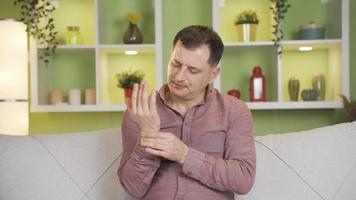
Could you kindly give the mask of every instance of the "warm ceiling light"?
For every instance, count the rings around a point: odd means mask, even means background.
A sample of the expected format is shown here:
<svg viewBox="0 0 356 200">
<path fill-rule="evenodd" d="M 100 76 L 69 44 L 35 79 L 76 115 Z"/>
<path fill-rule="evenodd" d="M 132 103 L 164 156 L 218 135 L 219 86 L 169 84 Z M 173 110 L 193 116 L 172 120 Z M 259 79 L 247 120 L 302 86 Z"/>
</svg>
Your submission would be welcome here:
<svg viewBox="0 0 356 200">
<path fill-rule="evenodd" d="M 299 47 L 299 51 L 311 51 L 313 48 L 309 46 L 301 46 L 303 47 Z"/>
<path fill-rule="evenodd" d="M 127 55 L 137 55 L 138 53 L 138 51 L 134 50 L 126 50 L 125 53 Z"/>
</svg>

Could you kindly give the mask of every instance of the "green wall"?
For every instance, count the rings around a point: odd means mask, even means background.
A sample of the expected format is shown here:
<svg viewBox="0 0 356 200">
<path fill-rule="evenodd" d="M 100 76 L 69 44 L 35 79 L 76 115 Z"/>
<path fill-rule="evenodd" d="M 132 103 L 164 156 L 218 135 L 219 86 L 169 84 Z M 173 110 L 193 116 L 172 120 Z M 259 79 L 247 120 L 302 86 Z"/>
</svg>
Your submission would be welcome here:
<svg viewBox="0 0 356 200">
<path fill-rule="evenodd" d="M 255 135 L 263 135 L 269 133 L 287 132 L 308 129 L 348 121 L 342 108 L 335 110 L 279 110 L 257 111 L 252 111 L 254 122 L 254 129 Z M 122 112 L 91 112 L 87 113 L 30 113 L 30 134 L 45 134 L 74 132 L 94 130 L 117 127 L 119 127 L 121 122 L 122 116 Z M 163 56 L 164 70 L 164 74 L 166 74 L 166 63 L 168 61 L 174 35 L 178 30 L 187 25 L 196 24 L 211 25 L 211 0 L 182 0 L 178 1 L 168 0 L 163 0 L 163 48 L 164 52 Z M 356 38 L 351 36 L 356 34 L 356 1 L 350 0 L 351 29 L 350 33 L 350 79 L 351 93 L 351 99 L 356 100 L 356 80 L 351 78 L 356 76 L 356 59 L 354 55 L 356 51 Z M 9 11 L 0 13 L 0 18 L 19 16 Z M 2 8 L 9 7 L 10 0 L 1 0 L 0 7 L 4 10 L 9 10 Z"/>
</svg>

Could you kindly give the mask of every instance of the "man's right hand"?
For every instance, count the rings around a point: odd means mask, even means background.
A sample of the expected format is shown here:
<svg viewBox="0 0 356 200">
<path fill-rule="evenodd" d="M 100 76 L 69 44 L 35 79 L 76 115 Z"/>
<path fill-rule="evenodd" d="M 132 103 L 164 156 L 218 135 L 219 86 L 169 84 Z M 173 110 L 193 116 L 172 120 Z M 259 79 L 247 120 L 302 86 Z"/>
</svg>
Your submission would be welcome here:
<svg viewBox="0 0 356 200">
<path fill-rule="evenodd" d="M 160 129 L 160 119 L 157 111 L 156 104 L 156 92 L 153 90 L 149 96 L 148 93 L 149 88 L 147 83 L 142 82 L 139 84 L 134 84 L 134 86 L 131 99 L 126 97 L 126 103 L 128 111 L 133 120 L 139 125 L 141 131 L 141 135 L 147 132 L 158 132 Z"/>
</svg>

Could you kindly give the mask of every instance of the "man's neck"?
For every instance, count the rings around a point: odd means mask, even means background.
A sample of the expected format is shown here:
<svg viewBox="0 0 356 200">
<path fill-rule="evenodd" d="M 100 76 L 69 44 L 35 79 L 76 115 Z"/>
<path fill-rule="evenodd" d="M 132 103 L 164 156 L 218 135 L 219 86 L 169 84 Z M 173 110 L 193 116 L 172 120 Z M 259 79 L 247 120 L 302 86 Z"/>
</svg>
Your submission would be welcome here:
<svg viewBox="0 0 356 200">
<path fill-rule="evenodd" d="M 183 99 L 176 96 L 172 94 L 168 91 L 166 94 L 166 102 L 168 106 L 169 106 L 180 113 L 183 116 L 185 116 L 188 110 L 201 102 L 202 102 L 205 96 L 205 92 L 200 95 L 196 97 L 189 99 Z"/>
</svg>

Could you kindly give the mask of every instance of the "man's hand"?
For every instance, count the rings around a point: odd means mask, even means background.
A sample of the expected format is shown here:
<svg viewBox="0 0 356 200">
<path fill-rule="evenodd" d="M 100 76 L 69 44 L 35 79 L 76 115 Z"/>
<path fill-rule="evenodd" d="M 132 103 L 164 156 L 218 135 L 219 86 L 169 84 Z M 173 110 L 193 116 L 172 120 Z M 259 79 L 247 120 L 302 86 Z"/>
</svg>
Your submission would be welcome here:
<svg viewBox="0 0 356 200">
<path fill-rule="evenodd" d="M 173 134 L 168 132 L 149 132 L 141 136 L 141 140 L 140 142 L 141 146 L 145 147 L 145 150 L 150 153 L 154 155 L 162 157 L 172 161 L 175 161 L 181 164 L 183 164 L 185 160 L 186 155 L 188 151 L 188 147 L 177 137 Z"/>
<path fill-rule="evenodd" d="M 134 84 L 134 86 L 131 99 L 126 97 L 126 104 L 129 112 L 132 118 L 139 126 L 141 131 L 141 135 L 147 132 L 158 132 L 160 129 L 160 120 L 159 116 L 157 112 L 156 103 L 156 94 L 154 90 L 149 96 L 148 93 L 148 84 L 141 82 L 141 84 Z"/>
</svg>

